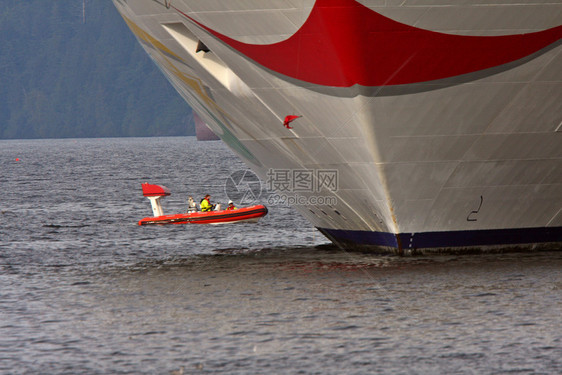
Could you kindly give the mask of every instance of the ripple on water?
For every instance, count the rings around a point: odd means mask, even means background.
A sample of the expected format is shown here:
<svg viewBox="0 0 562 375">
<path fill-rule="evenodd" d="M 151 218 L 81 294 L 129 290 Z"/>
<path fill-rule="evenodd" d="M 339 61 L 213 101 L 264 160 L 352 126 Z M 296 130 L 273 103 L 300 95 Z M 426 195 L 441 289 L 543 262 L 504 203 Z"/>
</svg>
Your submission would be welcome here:
<svg viewBox="0 0 562 375">
<path fill-rule="evenodd" d="M 150 213 L 150 205 L 141 194 L 140 183 L 147 180 L 169 186 L 174 194 L 164 201 L 165 210 L 176 211 L 184 208 L 186 194 L 200 195 L 207 192 L 223 200 L 225 172 L 246 168 L 220 143 L 199 143 L 187 138 L 20 141 L 1 143 L 0 156 L 17 155 L 33 162 L 2 166 L 3 184 L 18 188 L 4 190 L 0 229 L 0 307 L 0 373 L 104 374 L 137 373 L 169 374 L 183 368 L 185 373 L 363 374 L 368 373 L 562 373 L 562 337 L 559 331 L 562 278 L 562 254 L 556 253 L 425 256 L 405 258 L 337 251 L 311 226 L 287 207 L 273 207 L 260 224 L 216 227 L 197 226 L 139 227 L 136 221 Z M 192 169 L 193 162 L 203 159 L 215 168 Z M 44 193 L 53 189 L 66 193 L 57 196 Z"/>
</svg>

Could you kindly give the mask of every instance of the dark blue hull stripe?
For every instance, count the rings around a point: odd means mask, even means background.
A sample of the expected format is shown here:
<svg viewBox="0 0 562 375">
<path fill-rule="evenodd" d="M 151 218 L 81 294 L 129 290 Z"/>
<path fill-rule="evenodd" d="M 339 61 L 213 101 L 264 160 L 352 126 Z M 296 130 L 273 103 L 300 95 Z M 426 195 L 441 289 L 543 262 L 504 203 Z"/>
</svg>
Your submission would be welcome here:
<svg viewBox="0 0 562 375">
<path fill-rule="evenodd" d="M 342 244 L 357 245 L 371 245 L 405 249 L 467 247 L 509 245 L 507 246 L 540 243 L 562 243 L 562 227 L 550 227 L 546 228 L 530 228 L 458 231 L 411 233 L 401 233 L 397 235 L 393 233 L 317 228 L 334 242 Z"/>
</svg>

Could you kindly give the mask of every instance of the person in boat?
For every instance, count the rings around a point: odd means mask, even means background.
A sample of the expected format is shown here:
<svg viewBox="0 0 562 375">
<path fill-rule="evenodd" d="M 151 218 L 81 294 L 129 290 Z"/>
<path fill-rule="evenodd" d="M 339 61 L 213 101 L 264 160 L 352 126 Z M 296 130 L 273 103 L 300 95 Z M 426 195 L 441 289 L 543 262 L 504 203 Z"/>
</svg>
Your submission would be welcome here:
<svg viewBox="0 0 562 375">
<path fill-rule="evenodd" d="M 196 212 L 197 210 L 197 206 L 192 196 L 189 196 L 188 199 L 188 204 L 187 213 Z"/>
<path fill-rule="evenodd" d="M 206 212 L 212 211 L 215 207 L 215 205 L 211 204 L 210 200 L 211 196 L 208 194 L 206 194 L 204 198 L 200 201 L 201 211 Z"/>
<path fill-rule="evenodd" d="M 229 200 L 228 205 L 226 209 L 227 210 L 236 210 L 237 208 L 236 206 L 235 208 L 233 201 L 231 200 Z"/>
</svg>

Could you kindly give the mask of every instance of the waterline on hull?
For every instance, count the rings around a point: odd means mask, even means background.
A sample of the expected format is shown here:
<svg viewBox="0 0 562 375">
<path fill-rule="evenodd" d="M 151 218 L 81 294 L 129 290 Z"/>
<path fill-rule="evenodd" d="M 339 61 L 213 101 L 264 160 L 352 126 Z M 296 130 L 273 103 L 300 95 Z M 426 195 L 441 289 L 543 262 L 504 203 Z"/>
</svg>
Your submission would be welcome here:
<svg viewBox="0 0 562 375">
<path fill-rule="evenodd" d="M 531 228 L 461 231 L 410 233 L 391 234 L 393 233 L 316 228 L 322 233 L 341 248 L 348 249 L 369 250 L 374 252 L 403 254 L 450 253 L 471 253 L 506 252 L 549 250 L 559 250 L 562 246 L 560 239 L 562 235 L 562 227 L 553 227 L 549 228 Z"/>
</svg>

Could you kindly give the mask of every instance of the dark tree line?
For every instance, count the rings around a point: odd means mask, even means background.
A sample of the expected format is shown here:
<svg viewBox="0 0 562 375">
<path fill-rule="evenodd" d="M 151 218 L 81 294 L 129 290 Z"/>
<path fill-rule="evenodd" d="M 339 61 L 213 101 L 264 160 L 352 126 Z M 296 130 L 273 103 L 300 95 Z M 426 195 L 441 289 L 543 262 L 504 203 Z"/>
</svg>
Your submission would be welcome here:
<svg viewBox="0 0 562 375">
<path fill-rule="evenodd" d="M 175 91 L 138 43 L 111 2 L 106 0 L 87 0 L 85 18 L 82 9 L 83 2 L 78 0 L 47 1 L 43 0 L 0 0 L 0 138 L 49 138 L 194 135 L 194 128 L 190 109 Z"/>
</svg>

